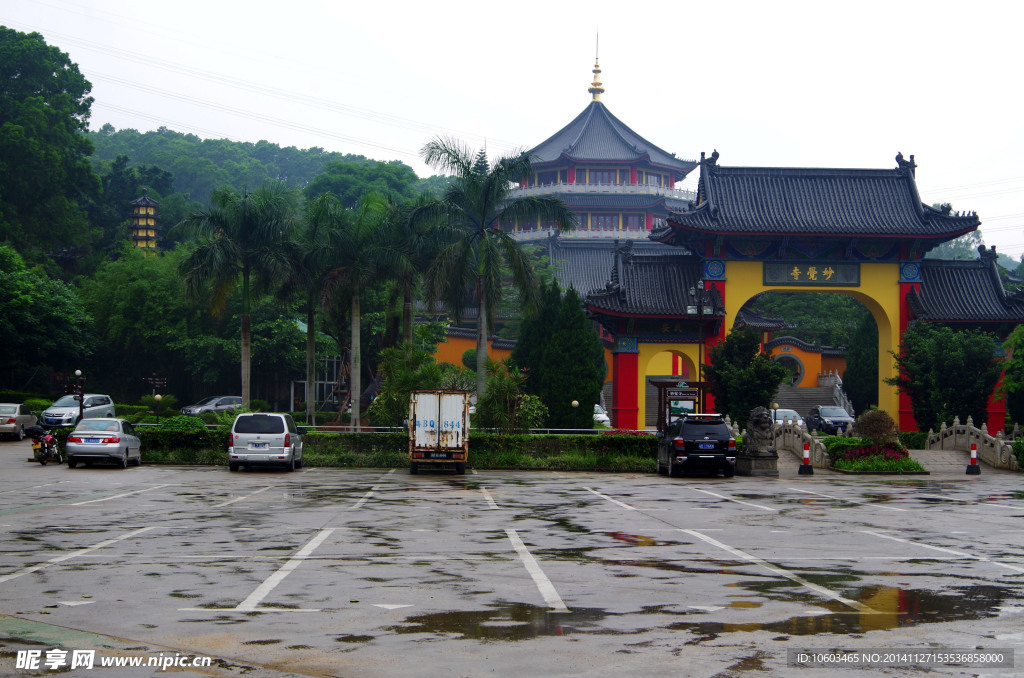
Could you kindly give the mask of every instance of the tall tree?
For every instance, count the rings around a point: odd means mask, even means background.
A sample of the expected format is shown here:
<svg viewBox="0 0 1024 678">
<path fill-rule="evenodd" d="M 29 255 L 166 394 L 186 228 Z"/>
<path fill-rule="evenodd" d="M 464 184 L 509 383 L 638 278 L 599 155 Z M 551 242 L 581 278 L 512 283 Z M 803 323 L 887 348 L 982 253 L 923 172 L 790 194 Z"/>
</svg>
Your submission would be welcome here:
<svg viewBox="0 0 1024 678">
<path fill-rule="evenodd" d="M 208 293 L 211 309 L 216 313 L 223 310 L 226 297 L 240 287 L 242 296 L 241 329 L 241 384 L 243 405 L 248 408 L 250 396 L 251 336 L 251 313 L 253 292 L 268 289 L 276 282 L 285 278 L 290 265 L 296 258 L 293 238 L 298 192 L 278 182 L 259 187 L 256 191 L 224 189 L 216 190 L 211 208 L 191 213 L 176 227 L 197 238 L 199 242 L 182 263 L 180 269 L 188 297 L 195 298 Z"/>
<path fill-rule="evenodd" d="M 943 422 L 951 424 L 954 417 L 960 417 L 963 422 L 969 415 L 977 426 L 987 420 L 987 403 L 995 388 L 1003 367 L 1002 361 L 995 357 L 996 344 L 992 335 L 978 330 L 956 331 L 947 326 L 917 321 L 912 324 L 902 336 L 898 353 L 893 353 L 898 376 L 884 380 L 888 384 L 897 386 L 910 397 L 913 415 L 920 430 L 937 429 Z"/>
<path fill-rule="evenodd" d="M 1024 424 L 1024 325 L 1018 325 L 1011 333 L 1005 342 L 1003 348 L 1009 357 L 1006 363 L 1004 378 L 1001 385 L 1001 390 L 1007 402 L 1007 410 L 1012 420 Z"/>
<path fill-rule="evenodd" d="M 68 56 L 56 47 L 47 45 L 40 33 L 25 34 L 0 25 L 0 186 L 0 228 L 7 241 L 23 252 L 37 250 L 42 242 L 53 248 L 88 245 L 96 234 L 89 226 L 84 207 L 99 193 L 100 187 L 88 159 L 94 148 L 86 135 L 92 100 L 88 95 L 92 87 Z"/>
<path fill-rule="evenodd" d="M 418 280 L 426 273 L 439 251 L 441 244 L 436 220 L 428 218 L 429 208 L 435 206 L 436 200 L 430 195 L 421 195 L 409 201 L 398 201 L 393 196 L 388 198 L 382 226 L 385 233 L 385 246 L 381 253 L 382 259 L 391 276 L 400 286 L 402 297 L 402 341 L 410 344 L 413 340 L 413 292 Z"/>
<path fill-rule="evenodd" d="M 367 288 L 383 275 L 380 263 L 383 231 L 380 226 L 387 209 L 386 199 L 375 193 L 368 193 L 361 198 L 354 209 L 346 210 L 337 197 L 330 194 L 324 196 L 328 214 L 336 223 L 328 232 L 333 268 L 325 277 L 321 300 L 329 306 L 340 296 L 347 295 L 350 300 L 350 372 L 352 415 L 351 419 L 354 425 L 359 426 L 361 410 L 360 398 L 362 393 L 361 299 Z"/>
<path fill-rule="evenodd" d="M 427 300 L 433 305 L 439 298 L 456 322 L 461 322 L 469 291 L 477 305 L 477 395 L 482 398 L 486 389 L 488 352 L 487 341 L 495 310 L 505 294 L 504 269 L 508 271 L 525 307 L 533 306 L 537 297 L 535 275 L 529 258 L 512 234 L 502 229 L 500 222 L 515 224 L 541 219 L 551 223 L 561 232 L 575 227 L 575 216 L 560 199 L 530 195 L 511 200 L 513 187 L 531 174 L 531 158 L 525 153 L 502 157 L 490 164 L 484 151 L 473 154 L 468 147 L 453 139 L 434 139 L 422 149 L 421 154 L 427 164 L 434 168 L 454 175 L 439 202 L 421 212 L 424 216 L 439 217 L 443 236 L 447 243 L 428 271 L 426 292 Z"/>
<path fill-rule="evenodd" d="M 578 295 L 572 287 L 563 294 L 556 281 L 543 286 L 541 303 L 535 311 L 528 313 L 522 324 L 519 340 L 512 354 L 512 359 L 526 377 L 525 389 L 529 393 L 539 396 L 548 409 L 548 425 L 557 428 L 593 428 L 593 406 L 598 403 L 602 383 L 606 370 L 600 339 L 591 321 L 587 319 Z M 574 400 L 579 404 L 576 408 L 571 407 Z"/>
<path fill-rule="evenodd" d="M 96 345 L 93 318 L 85 311 L 74 289 L 62 281 L 50 279 L 38 268 L 27 268 L 19 254 L 11 246 L 0 244 L 0 347 L 0 388 L 22 390 L 36 389 L 44 393 L 48 387 L 43 377 L 48 376 L 50 368 L 68 372 L 80 368 L 88 369 L 82 362 L 93 353 Z"/>
<path fill-rule="evenodd" d="M 710 350 L 708 364 L 703 365 L 705 377 L 714 396 L 716 409 L 720 412 L 728 414 L 734 421 L 743 425 L 748 419 L 751 410 L 758 406 L 768 407 L 777 392 L 780 382 L 790 374 L 786 367 L 769 359 L 766 355 L 760 352 L 760 334 L 751 327 L 732 329 L 724 341 Z"/>
<path fill-rule="evenodd" d="M 876 321 L 870 313 L 865 313 L 850 342 L 847 354 L 847 367 L 843 376 L 843 386 L 854 407 L 855 411 L 863 413 L 878 402 L 878 330 Z"/>
</svg>

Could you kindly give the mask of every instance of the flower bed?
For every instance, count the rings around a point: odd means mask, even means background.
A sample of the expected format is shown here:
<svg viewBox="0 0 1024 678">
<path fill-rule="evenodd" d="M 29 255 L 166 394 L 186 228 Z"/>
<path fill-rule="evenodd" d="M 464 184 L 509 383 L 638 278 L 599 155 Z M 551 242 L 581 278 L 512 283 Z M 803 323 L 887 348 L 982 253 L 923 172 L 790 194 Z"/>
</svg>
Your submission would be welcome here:
<svg viewBox="0 0 1024 678">
<path fill-rule="evenodd" d="M 847 438 L 831 437 L 824 440 L 833 469 L 843 471 L 865 473 L 891 473 L 895 474 L 912 473 L 926 473 L 925 469 L 916 461 L 910 457 L 906 449 L 898 442 L 890 442 L 879 444 L 856 438 Z"/>
</svg>

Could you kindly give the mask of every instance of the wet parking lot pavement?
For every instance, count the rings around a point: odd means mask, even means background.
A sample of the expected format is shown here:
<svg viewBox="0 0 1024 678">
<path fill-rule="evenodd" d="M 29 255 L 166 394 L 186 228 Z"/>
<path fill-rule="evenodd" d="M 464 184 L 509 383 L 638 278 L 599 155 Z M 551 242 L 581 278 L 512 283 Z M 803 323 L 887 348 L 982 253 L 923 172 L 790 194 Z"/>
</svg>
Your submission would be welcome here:
<svg viewBox="0 0 1024 678">
<path fill-rule="evenodd" d="M 82 649 L 113 657 L 185 656 L 211 658 L 209 668 L 174 668 L 176 675 L 257 676 L 635 676 L 832 676 L 837 668 L 793 664 L 793 651 L 1017 651 L 1013 666 L 978 667 L 968 664 L 842 668 L 842 675 L 1024 676 L 1024 489 L 1018 474 L 891 476 L 798 475 L 785 470 L 779 478 L 663 478 L 656 475 L 495 471 L 410 476 L 406 470 L 316 469 L 232 473 L 211 467 L 69 468 L 26 463 L 22 443 L 3 442 L 0 453 L 0 675 L 45 675 L 59 670 L 16 668 L 18 650 Z M 59 675 L 151 676 L 171 673 L 150 668 L 64 669 Z"/>
</svg>

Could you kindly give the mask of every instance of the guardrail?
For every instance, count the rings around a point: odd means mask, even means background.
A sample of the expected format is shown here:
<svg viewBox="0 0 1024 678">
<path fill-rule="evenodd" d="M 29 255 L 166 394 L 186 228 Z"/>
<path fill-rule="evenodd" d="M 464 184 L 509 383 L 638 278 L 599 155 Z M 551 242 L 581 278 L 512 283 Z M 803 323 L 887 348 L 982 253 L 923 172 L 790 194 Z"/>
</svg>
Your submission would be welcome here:
<svg viewBox="0 0 1024 678">
<path fill-rule="evenodd" d="M 972 442 L 976 444 L 978 459 L 993 467 L 1017 471 L 1023 470 L 1018 464 L 1013 449 L 1013 442 L 1021 433 L 1016 425 L 1010 438 L 1007 438 L 1002 430 L 994 436 L 989 434 L 985 422 L 979 428 L 974 426 L 972 417 L 968 416 L 966 424 L 961 424 L 959 417 L 954 418 L 952 426 L 948 426 L 943 422 L 938 433 L 929 429 L 926 449 L 956 450 L 970 452 Z"/>
</svg>

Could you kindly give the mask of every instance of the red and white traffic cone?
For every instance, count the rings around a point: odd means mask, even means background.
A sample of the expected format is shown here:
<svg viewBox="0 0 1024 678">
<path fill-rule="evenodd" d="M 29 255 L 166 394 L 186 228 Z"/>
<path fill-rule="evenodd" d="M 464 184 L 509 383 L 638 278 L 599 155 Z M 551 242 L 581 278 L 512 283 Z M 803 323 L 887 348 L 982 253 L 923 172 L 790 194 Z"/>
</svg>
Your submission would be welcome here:
<svg viewBox="0 0 1024 678">
<path fill-rule="evenodd" d="M 799 466 L 798 473 L 800 475 L 813 475 L 813 467 L 810 462 L 809 443 L 805 442 L 803 445 L 803 463 Z"/>
<path fill-rule="evenodd" d="M 977 452 L 977 443 L 971 443 L 971 456 L 970 463 L 966 469 L 966 475 L 980 475 L 980 466 L 978 465 Z"/>
</svg>

